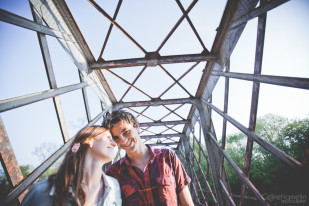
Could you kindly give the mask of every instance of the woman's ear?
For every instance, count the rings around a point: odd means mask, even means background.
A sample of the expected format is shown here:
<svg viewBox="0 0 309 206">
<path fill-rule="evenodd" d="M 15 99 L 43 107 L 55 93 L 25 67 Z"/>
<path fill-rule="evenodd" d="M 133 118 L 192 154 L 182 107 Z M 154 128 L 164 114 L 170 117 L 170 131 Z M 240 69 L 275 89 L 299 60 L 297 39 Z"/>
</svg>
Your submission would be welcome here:
<svg viewBox="0 0 309 206">
<path fill-rule="evenodd" d="M 84 142 L 89 145 L 90 148 L 92 148 L 94 140 L 93 138 L 87 138 Z"/>
</svg>

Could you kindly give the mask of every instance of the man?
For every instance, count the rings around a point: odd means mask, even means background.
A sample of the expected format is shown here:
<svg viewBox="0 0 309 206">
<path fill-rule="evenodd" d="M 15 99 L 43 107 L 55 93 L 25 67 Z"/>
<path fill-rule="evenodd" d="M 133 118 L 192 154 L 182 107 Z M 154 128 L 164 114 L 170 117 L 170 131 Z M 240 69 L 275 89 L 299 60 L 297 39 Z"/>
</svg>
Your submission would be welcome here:
<svg viewBox="0 0 309 206">
<path fill-rule="evenodd" d="M 138 133 L 139 127 L 138 122 L 134 116 L 130 113 L 122 110 L 118 110 L 113 112 L 104 119 L 103 126 L 111 130 L 114 141 L 117 143 L 118 147 L 126 151 L 126 155 L 108 168 L 106 174 L 114 177 L 118 180 L 121 187 L 123 205 L 134 206 L 144 205 L 151 206 L 160 205 L 177 206 L 179 201 L 181 205 L 194 205 L 191 196 L 188 186 L 191 180 L 187 175 L 181 163 L 177 157 L 174 151 L 167 149 L 155 149 L 143 143 Z"/>
</svg>

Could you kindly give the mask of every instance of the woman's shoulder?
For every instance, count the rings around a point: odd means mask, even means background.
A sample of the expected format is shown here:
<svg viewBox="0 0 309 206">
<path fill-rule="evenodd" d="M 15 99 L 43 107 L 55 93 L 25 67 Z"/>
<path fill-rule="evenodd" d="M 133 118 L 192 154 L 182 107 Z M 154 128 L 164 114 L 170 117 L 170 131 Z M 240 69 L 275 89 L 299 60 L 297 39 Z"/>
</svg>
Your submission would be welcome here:
<svg viewBox="0 0 309 206">
<path fill-rule="evenodd" d="M 35 184 L 33 188 L 30 189 L 23 200 L 21 205 L 23 206 L 32 205 L 39 205 L 42 203 L 46 203 L 51 201 L 49 193 L 47 190 L 48 188 L 48 182 L 46 179 L 45 181 L 39 182 Z M 49 204 L 44 204 L 47 205 Z"/>
</svg>

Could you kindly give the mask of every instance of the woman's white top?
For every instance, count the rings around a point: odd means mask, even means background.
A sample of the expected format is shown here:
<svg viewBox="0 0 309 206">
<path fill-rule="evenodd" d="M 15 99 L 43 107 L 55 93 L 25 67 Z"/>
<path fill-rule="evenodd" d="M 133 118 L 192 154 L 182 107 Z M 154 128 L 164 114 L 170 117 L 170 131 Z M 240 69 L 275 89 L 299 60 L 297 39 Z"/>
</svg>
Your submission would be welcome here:
<svg viewBox="0 0 309 206">
<path fill-rule="evenodd" d="M 21 206 L 36 206 L 38 205 L 51 206 L 53 201 L 53 197 L 55 193 L 55 186 L 52 186 L 52 187 L 49 193 L 45 191 L 48 187 L 48 181 L 46 180 L 36 184 L 27 194 L 22 202 Z M 106 175 L 103 171 L 103 176 L 105 188 L 104 194 L 102 198 L 93 206 L 121 206 L 122 204 L 121 193 L 120 187 L 118 181 L 114 178 L 110 176 Z M 68 200 L 66 205 L 69 206 L 71 205 Z"/>
</svg>

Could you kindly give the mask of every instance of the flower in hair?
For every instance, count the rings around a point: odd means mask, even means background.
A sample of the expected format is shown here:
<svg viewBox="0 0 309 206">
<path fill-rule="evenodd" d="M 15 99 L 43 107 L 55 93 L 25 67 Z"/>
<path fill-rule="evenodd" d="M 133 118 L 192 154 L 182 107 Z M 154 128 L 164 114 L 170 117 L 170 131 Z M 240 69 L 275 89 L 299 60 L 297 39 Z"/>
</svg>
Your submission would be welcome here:
<svg viewBox="0 0 309 206">
<path fill-rule="evenodd" d="M 80 143 L 75 143 L 72 147 L 72 149 L 71 149 L 73 153 L 76 153 L 78 150 L 80 146 Z"/>
</svg>

